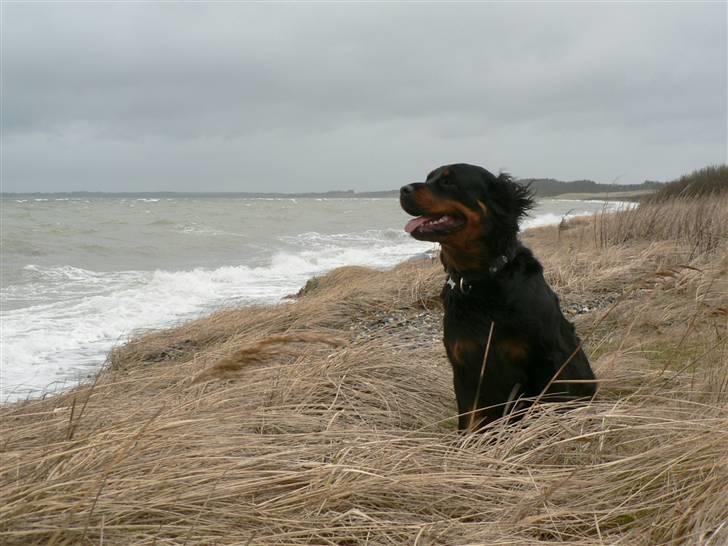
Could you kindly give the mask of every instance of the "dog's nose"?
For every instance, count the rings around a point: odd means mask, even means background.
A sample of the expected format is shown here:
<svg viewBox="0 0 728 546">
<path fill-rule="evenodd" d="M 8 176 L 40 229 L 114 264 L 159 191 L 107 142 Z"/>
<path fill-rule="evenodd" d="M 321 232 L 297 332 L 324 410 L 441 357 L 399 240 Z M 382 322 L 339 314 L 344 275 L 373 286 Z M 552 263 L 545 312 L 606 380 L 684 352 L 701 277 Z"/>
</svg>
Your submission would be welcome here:
<svg viewBox="0 0 728 546">
<path fill-rule="evenodd" d="M 402 186 L 400 191 L 401 195 L 405 195 L 413 192 L 415 188 L 414 189 L 414 185 L 410 184 L 404 186 Z"/>
</svg>

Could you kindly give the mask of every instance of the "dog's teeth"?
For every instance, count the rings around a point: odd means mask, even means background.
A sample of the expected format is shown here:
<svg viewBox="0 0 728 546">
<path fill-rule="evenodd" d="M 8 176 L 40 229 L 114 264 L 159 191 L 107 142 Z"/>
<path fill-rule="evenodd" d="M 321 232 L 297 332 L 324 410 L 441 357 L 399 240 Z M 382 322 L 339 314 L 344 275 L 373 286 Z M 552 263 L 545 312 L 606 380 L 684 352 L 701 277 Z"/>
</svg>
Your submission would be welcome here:
<svg viewBox="0 0 728 546">
<path fill-rule="evenodd" d="M 442 223 L 450 221 L 451 218 L 448 215 L 444 215 L 444 216 L 428 221 L 426 225 L 430 226 L 434 226 Z"/>
</svg>

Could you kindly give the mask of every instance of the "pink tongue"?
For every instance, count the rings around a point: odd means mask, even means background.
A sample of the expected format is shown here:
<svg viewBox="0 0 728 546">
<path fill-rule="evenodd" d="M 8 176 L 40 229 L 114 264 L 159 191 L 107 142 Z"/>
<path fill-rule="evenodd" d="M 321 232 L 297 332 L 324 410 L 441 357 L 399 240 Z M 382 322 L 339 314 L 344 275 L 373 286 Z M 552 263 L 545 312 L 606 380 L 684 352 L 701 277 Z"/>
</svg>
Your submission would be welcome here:
<svg viewBox="0 0 728 546">
<path fill-rule="evenodd" d="M 419 227 L 433 218 L 425 216 L 421 216 L 413 219 L 408 222 L 404 228 L 405 232 L 410 233 L 414 231 Z"/>
</svg>

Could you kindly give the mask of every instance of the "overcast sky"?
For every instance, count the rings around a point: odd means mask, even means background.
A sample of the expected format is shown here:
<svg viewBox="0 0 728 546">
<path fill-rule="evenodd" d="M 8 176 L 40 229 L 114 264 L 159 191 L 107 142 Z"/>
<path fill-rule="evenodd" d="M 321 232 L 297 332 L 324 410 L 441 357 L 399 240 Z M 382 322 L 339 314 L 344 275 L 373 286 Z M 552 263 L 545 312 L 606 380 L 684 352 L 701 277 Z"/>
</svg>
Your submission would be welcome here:
<svg viewBox="0 0 728 546">
<path fill-rule="evenodd" d="M 694 169 L 727 161 L 727 3 L 571 3 L 273 4 L 251 3 L 54 3 L 2 3 L 2 191 L 271 191 L 382 190 L 423 179 L 429 170 L 442 163 L 470 162 L 520 177 L 587 178 L 602 182 L 639 183 L 646 179 L 669 180 Z"/>
</svg>

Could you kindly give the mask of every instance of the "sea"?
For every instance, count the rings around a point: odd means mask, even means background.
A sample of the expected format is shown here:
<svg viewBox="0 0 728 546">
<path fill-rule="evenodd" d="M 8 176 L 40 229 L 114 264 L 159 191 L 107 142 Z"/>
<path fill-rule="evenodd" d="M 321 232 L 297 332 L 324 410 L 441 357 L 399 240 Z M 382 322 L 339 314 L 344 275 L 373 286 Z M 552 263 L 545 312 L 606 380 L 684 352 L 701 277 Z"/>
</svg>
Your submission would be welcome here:
<svg viewBox="0 0 728 546">
<path fill-rule="evenodd" d="M 343 265 L 364 265 L 383 270 L 434 249 L 434 244 L 415 241 L 402 230 L 408 219 L 395 198 L 275 198 L 162 196 L 62 197 L 52 194 L 5 194 L 0 201 L 0 404 L 37 397 L 71 387 L 92 376 L 102 367 L 111 348 L 145 331 L 173 326 L 223 308 L 283 302 L 286 296 L 297 292 L 309 278 Z M 542 200 L 524 223 L 523 228 L 558 223 L 562 218 L 590 214 L 621 205 L 599 201 Z"/>
</svg>

